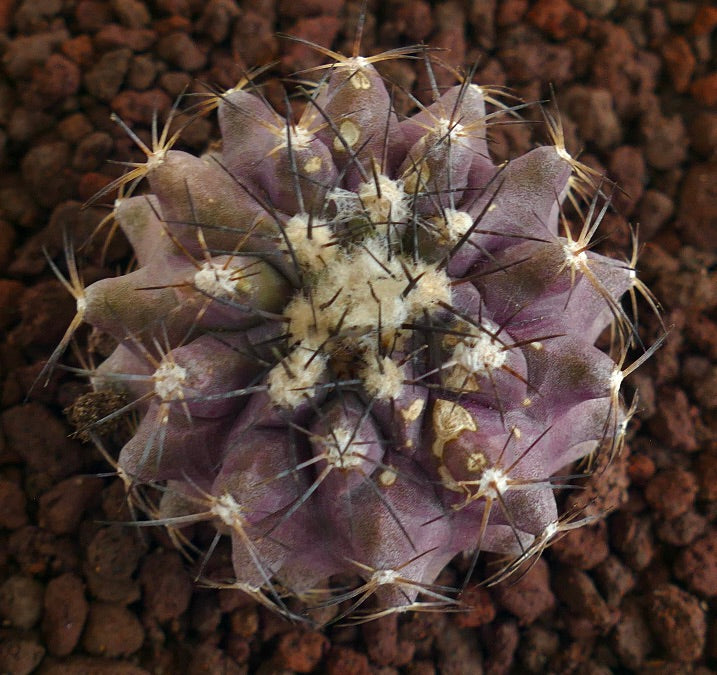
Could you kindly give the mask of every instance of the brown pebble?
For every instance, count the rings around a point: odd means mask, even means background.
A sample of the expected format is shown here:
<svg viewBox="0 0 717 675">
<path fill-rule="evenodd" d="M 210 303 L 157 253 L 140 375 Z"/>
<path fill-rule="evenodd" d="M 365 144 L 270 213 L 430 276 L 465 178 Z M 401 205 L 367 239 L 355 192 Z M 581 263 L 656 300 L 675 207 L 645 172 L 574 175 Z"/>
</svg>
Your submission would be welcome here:
<svg viewBox="0 0 717 675">
<path fill-rule="evenodd" d="M 230 32 L 232 24 L 239 16 L 241 12 L 236 0 L 210 0 L 206 4 L 197 25 L 198 32 L 208 36 L 214 44 L 218 44 L 227 38 Z"/>
<path fill-rule="evenodd" d="M 660 438 L 674 448 L 689 452 L 695 452 L 699 446 L 695 436 L 694 415 L 684 390 L 671 387 L 661 387 L 657 398 L 658 412 L 648 423 L 650 429 L 656 437 Z"/>
<path fill-rule="evenodd" d="M 13 530 L 21 527 L 28 522 L 28 517 L 26 511 L 26 500 L 23 488 L 15 482 L 0 478 L 0 528 L 4 528 Z"/>
<path fill-rule="evenodd" d="M 88 604 L 84 595 L 84 586 L 82 580 L 74 574 L 68 573 L 53 579 L 47 584 L 44 601 L 44 614 L 42 622 L 42 631 L 48 651 L 55 656 L 65 656 L 70 654 L 78 643 L 88 613 Z"/>
<path fill-rule="evenodd" d="M 398 631 L 397 614 L 392 614 L 373 621 L 363 624 L 362 629 L 363 638 L 367 648 L 367 653 L 371 662 L 379 666 L 386 666 L 394 664 L 397 655 L 398 643 Z"/>
<path fill-rule="evenodd" d="M 486 675 L 507 675 L 511 670 L 520 635 L 518 627 L 514 620 L 505 620 L 487 625 L 484 636 L 487 654 L 485 665 Z"/>
<path fill-rule="evenodd" d="M 550 587 L 549 569 L 546 561 L 541 558 L 524 574 L 515 581 L 510 580 L 506 583 L 498 585 L 495 590 L 495 596 L 499 604 L 518 618 L 520 625 L 529 625 L 541 615 L 554 607 L 555 599 Z"/>
<path fill-rule="evenodd" d="M 686 547 L 705 532 L 707 521 L 705 517 L 693 510 L 690 510 L 674 519 L 658 522 L 656 528 L 657 537 L 663 542 L 678 547 Z"/>
<path fill-rule="evenodd" d="M 161 119 L 171 107 L 172 103 L 170 97 L 160 89 L 155 88 L 141 92 L 123 91 L 113 98 L 111 102 L 112 109 L 126 122 L 150 124 L 155 114 Z"/>
<path fill-rule="evenodd" d="M 647 621 L 639 602 L 633 597 L 626 599 L 621 608 L 621 616 L 611 635 L 611 643 L 618 658 L 623 666 L 634 670 L 641 666 L 652 649 L 653 643 Z"/>
<path fill-rule="evenodd" d="M 13 575 L 4 581 L 0 588 L 0 616 L 5 624 L 23 630 L 29 630 L 38 622 L 42 614 L 44 587 L 39 582 L 32 578 L 20 575 Z"/>
<path fill-rule="evenodd" d="M 57 103 L 70 96 L 76 94 L 79 89 L 81 80 L 80 70 L 77 64 L 62 54 L 54 53 L 48 59 L 42 68 L 36 69 L 32 84 L 37 95 L 34 99 L 43 107 Z"/>
<path fill-rule="evenodd" d="M 706 535 L 690 544 L 688 548 L 682 550 L 676 561 L 674 571 L 676 577 L 684 582 L 691 591 L 706 597 L 714 597 L 717 593 L 717 529 L 712 528 Z"/>
<path fill-rule="evenodd" d="M 132 50 L 128 48 L 121 48 L 106 52 L 84 76 L 84 84 L 88 91 L 96 98 L 102 101 L 109 102 L 117 95 L 123 82 L 132 58 Z"/>
<path fill-rule="evenodd" d="M 128 578 L 133 574 L 144 551 L 145 547 L 136 532 L 129 528 L 118 525 L 108 525 L 99 529 L 94 536 L 87 547 L 87 561 L 93 571 L 102 577 L 109 578 Z"/>
<path fill-rule="evenodd" d="M 184 613 L 189 605 L 192 592 L 192 582 L 178 552 L 174 551 L 156 551 L 144 559 L 140 574 L 140 579 L 144 592 L 144 601 L 147 612 L 160 623 L 176 619 Z"/>
<path fill-rule="evenodd" d="M 592 142 L 601 150 L 606 150 L 618 144 L 622 136 L 622 127 L 615 111 L 613 97 L 608 90 L 588 87 L 581 85 L 573 85 L 562 96 L 563 106 L 566 112 L 577 125 L 581 136 L 585 141 Z"/>
<path fill-rule="evenodd" d="M 144 640 L 144 629 L 135 614 L 122 605 L 100 602 L 91 602 L 82 641 L 83 647 L 89 654 L 111 658 L 131 655 L 141 647 Z"/>
<path fill-rule="evenodd" d="M 44 143 L 33 145 L 23 157 L 21 165 L 23 178 L 31 189 L 35 191 L 36 197 L 40 205 L 49 208 L 64 200 L 71 198 L 75 191 L 78 177 L 70 168 L 70 145 L 63 141 L 51 141 Z"/>
<path fill-rule="evenodd" d="M 611 538 L 613 547 L 620 553 L 627 564 L 635 571 L 641 571 L 649 565 L 655 553 L 649 518 L 641 517 L 625 512 L 615 514 L 611 522 Z"/>
<path fill-rule="evenodd" d="M 181 70 L 189 72 L 195 72 L 203 68 L 206 63 L 206 55 L 186 33 L 180 32 L 175 32 L 160 39 L 156 47 L 157 53 L 163 60 L 167 61 Z"/>
<path fill-rule="evenodd" d="M 88 66 L 91 62 L 94 55 L 94 51 L 91 38 L 87 34 L 82 34 L 64 42 L 61 47 L 62 53 L 75 63 L 83 67 Z"/>
<path fill-rule="evenodd" d="M 186 668 L 186 675 L 208 675 L 212 674 L 223 675 L 246 675 L 246 667 L 242 667 L 230 656 L 220 649 L 209 643 L 203 643 L 196 649 L 193 652 L 191 660 Z M 278 671 L 269 671 L 272 672 L 277 672 L 277 675 L 283 675 Z"/>
<path fill-rule="evenodd" d="M 608 607 L 604 600 L 600 595 L 592 580 L 588 574 L 575 568 L 561 568 L 556 575 L 554 586 L 557 597 L 578 617 L 583 617 L 591 622 L 597 630 L 604 632 L 612 626 L 618 619 L 618 613 Z"/>
<path fill-rule="evenodd" d="M 659 170 L 667 170 L 675 168 L 685 161 L 689 144 L 687 132 L 681 117 L 677 115 L 669 117 L 663 116 L 657 108 L 643 116 L 640 125 L 641 136 L 643 140 L 643 147 L 647 163 L 652 167 Z"/>
<path fill-rule="evenodd" d="M 0 671 L 5 675 L 28 675 L 35 670 L 42 660 L 45 654 L 45 648 L 31 637 L 0 630 Z"/>
<path fill-rule="evenodd" d="M 455 616 L 455 624 L 462 628 L 476 627 L 490 623 L 496 617 L 496 608 L 490 593 L 482 586 L 475 584 L 469 584 L 459 597 L 460 604 L 458 613 Z"/>
<path fill-rule="evenodd" d="M 645 499 L 661 516 L 667 519 L 673 519 L 687 512 L 693 504 L 698 490 L 697 480 L 693 474 L 680 467 L 676 467 L 658 472 L 648 483 L 644 491 Z"/>
<path fill-rule="evenodd" d="M 699 658 L 704 649 L 706 636 L 706 617 L 698 599 L 676 586 L 669 584 L 662 584 L 651 591 L 647 597 L 648 620 L 653 631 L 668 658 L 681 662 L 691 662 Z"/>
<path fill-rule="evenodd" d="M 325 671 L 326 675 L 371 675 L 372 671 L 367 656 L 364 654 L 346 647 L 339 647 L 335 646 L 331 648 L 325 663 Z"/>
<path fill-rule="evenodd" d="M 662 45 L 661 53 L 667 71 L 676 92 L 685 92 L 689 87 L 696 64 L 696 59 L 688 41 L 682 35 L 671 35 L 665 39 Z"/>
<path fill-rule="evenodd" d="M 703 250 L 717 250 L 717 228 L 713 226 L 717 219 L 717 163 L 694 164 L 688 171 L 682 184 L 680 195 L 677 227 L 682 230 L 686 242 L 694 245 Z"/>
<path fill-rule="evenodd" d="M 634 146 L 624 145 L 615 149 L 611 154 L 609 164 L 609 172 L 621 189 L 614 194 L 614 203 L 621 214 L 628 217 L 642 197 L 647 180 L 645 163 L 641 150 Z"/>
<path fill-rule="evenodd" d="M 690 88 L 690 92 L 695 99 L 700 103 L 706 106 L 713 106 L 717 105 L 717 73 L 713 73 L 695 80 Z"/>
<path fill-rule="evenodd" d="M 104 51 L 117 48 L 126 47 L 135 52 L 143 52 L 149 49 L 153 45 L 157 38 L 155 31 L 148 29 L 136 29 L 126 28 L 118 24 L 107 24 L 101 28 L 94 38 L 95 45 L 99 50 Z"/>
<path fill-rule="evenodd" d="M 609 607 L 613 608 L 617 608 L 626 594 L 634 588 L 635 584 L 635 576 L 615 555 L 611 555 L 594 569 L 593 574 L 601 593 Z"/>
<path fill-rule="evenodd" d="M 70 534 L 76 530 L 82 517 L 87 509 L 94 503 L 98 502 L 103 485 L 102 479 L 92 476 L 80 476 L 71 477 L 57 484 L 41 496 L 39 501 L 38 524 L 56 534 Z"/>
<path fill-rule="evenodd" d="M 111 5 L 114 13 L 123 25 L 132 28 L 141 28 L 149 25 L 151 20 L 151 16 L 149 11 L 146 6 L 146 3 L 139 0 L 111 0 Z"/>
<path fill-rule="evenodd" d="M 638 221 L 640 225 L 640 237 L 648 240 L 653 237 L 664 224 L 671 218 L 674 213 L 675 209 L 674 201 L 667 195 L 657 190 L 651 189 L 647 189 L 644 194 L 638 208 Z"/>
<path fill-rule="evenodd" d="M 604 521 L 600 521 L 596 525 L 589 527 L 583 527 L 569 531 L 563 536 L 556 540 L 551 547 L 551 553 L 557 561 L 585 570 L 590 570 L 607 558 L 609 554 L 609 547 L 607 537 L 607 528 Z"/>
<path fill-rule="evenodd" d="M 532 7 L 526 17 L 530 22 L 556 40 L 563 40 L 569 37 L 577 36 L 584 32 L 587 26 L 587 19 L 584 13 L 576 9 L 566 0 L 538 0 Z"/>
<path fill-rule="evenodd" d="M 75 656 L 58 663 L 53 663 L 46 666 L 43 663 L 42 675 L 151 675 L 149 671 L 125 661 L 115 660 L 109 660 L 99 657 Z"/>
<path fill-rule="evenodd" d="M 277 667 L 286 669 L 301 673 L 311 673 L 321 660 L 328 649 L 329 643 L 328 638 L 321 633 L 315 631 L 291 630 L 280 637 L 276 649 L 274 660 Z"/>
</svg>

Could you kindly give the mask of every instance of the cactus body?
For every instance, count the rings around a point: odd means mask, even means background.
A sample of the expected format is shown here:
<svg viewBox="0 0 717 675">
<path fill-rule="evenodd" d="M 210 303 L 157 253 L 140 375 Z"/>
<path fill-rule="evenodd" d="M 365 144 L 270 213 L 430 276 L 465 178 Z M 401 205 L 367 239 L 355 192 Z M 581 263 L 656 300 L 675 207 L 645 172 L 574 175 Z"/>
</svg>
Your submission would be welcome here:
<svg viewBox="0 0 717 675">
<path fill-rule="evenodd" d="M 358 574 L 364 585 L 338 598 L 358 606 L 368 601 L 378 613 L 450 603 L 452 595 L 431 585 L 454 555 L 483 550 L 525 561 L 566 526 L 557 513 L 555 476 L 572 463 L 620 441 L 627 418 L 620 401 L 621 366 L 593 344 L 609 324 L 626 325 L 619 299 L 636 284 L 632 267 L 587 250 L 598 215 L 593 209 L 578 240 L 560 229 L 560 208 L 574 181 L 576 162 L 559 146 L 540 147 L 498 168 L 487 148 L 484 91 L 474 84 L 455 85 L 414 116 L 398 121 L 383 81 L 369 60 L 358 57 L 337 62 L 297 124 L 288 123 L 248 88 L 229 91 L 217 102 L 223 149 L 200 158 L 170 149 L 157 150 L 144 167 L 151 194 L 119 199 L 114 215 L 135 249 L 139 268 L 128 275 L 99 282 L 85 289 L 77 308 L 87 322 L 118 340 L 117 350 L 91 375 L 95 390 L 122 389 L 144 416 L 135 434 L 119 454 L 119 468 L 132 484 L 163 485 L 159 521 L 172 525 L 207 519 L 232 540 L 236 586 L 287 614 L 284 592 L 309 600 L 334 574 Z"/>
</svg>

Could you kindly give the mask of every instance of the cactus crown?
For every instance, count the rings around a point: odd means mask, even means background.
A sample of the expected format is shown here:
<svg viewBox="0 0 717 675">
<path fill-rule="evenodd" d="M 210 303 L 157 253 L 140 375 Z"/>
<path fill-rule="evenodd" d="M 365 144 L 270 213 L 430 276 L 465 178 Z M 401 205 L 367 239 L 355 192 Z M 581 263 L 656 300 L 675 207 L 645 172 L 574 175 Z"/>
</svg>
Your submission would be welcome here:
<svg viewBox="0 0 717 675">
<path fill-rule="evenodd" d="M 375 63 L 407 50 L 370 58 L 335 54 L 297 122 L 276 114 L 249 77 L 204 107 L 217 108 L 223 145 L 199 158 L 172 148 L 177 136 L 157 135 L 144 164 L 134 166 L 121 182 L 132 187 L 115 202 L 113 216 L 136 250 L 137 269 L 83 288 L 71 258 L 68 288 L 77 300 L 77 316 L 51 364 L 82 320 L 117 340 L 115 351 L 88 375 L 97 394 L 112 392 L 141 414 L 141 423 L 119 453 L 118 468 L 131 493 L 148 505 L 147 485 L 158 488 L 162 497 L 153 509 L 156 521 L 177 530 L 195 521 L 210 521 L 232 544 L 235 579 L 228 583 L 289 617 L 299 616 L 286 603 L 287 594 L 328 606 L 344 603 L 340 616 L 369 608 L 364 615 L 447 606 L 456 595 L 434 581 L 457 553 L 492 551 L 512 560 L 492 580 L 507 576 L 563 532 L 586 522 L 559 516 L 555 498 L 560 470 L 603 449 L 618 451 L 628 417 L 620 397 L 625 352 L 634 332 L 620 302 L 624 293 L 644 292 L 633 266 L 592 252 L 591 243 L 605 211 L 602 186 L 592 186 L 593 174 L 566 153 L 559 124 L 549 119 L 555 142 L 496 167 L 487 147 L 486 90 L 466 80 L 442 92 L 410 118 L 399 119 Z M 591 190 L 596 193 L 575 238 L 561 216 L 563 200 Z M 331 576 L 349 573 L 362 577 L 358 589 L 325 596 Z M 617 361 L 593 345 L 608 325 L 614 327 Z M 140 178 L 147 180 L 149 192 L 130 196 Z M 104 419 L 83 430 L 97 440 Z"/>
</svg>

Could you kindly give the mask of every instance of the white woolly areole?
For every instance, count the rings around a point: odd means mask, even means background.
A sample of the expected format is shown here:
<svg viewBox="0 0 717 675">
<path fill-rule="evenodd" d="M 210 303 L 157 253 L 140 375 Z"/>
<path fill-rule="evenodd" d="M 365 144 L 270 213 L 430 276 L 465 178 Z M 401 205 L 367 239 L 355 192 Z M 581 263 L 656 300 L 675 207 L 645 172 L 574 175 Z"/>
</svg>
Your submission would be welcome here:
<svg viewBox="0 0 717 675">
<path fill-rule="evenodd" d="M 404 379 L 403 367 L 398 366 L 389 356 L 373 359 L 369 362 L 361 373 L 364 386 L 368 394 L 380 400 L 389 400 L 398 398 L 402 388 Z"/>
<path fill-rule="evenodd" d="M 340 469 L 351 469 L 359 467 L 366 461 L 361 441 L 353 429 L 348 429 L 340 427 L 332 430 L 332 433 L 322 439 L 324 444 L 327 448 L 326 457 L 326 461 L 333 466 Z"/>
<path fill-rule="evenodd" d="M 186 369 L 171 361 L 164 359 L 152 377 L 154 384 L 155 393 L 164 401 L 179 398 L 183 395 L 183 390 L 182 386 L 187 377 L 187 373 Z"/>
<path fill-rule="evenodd" d="M 271 400 L 275 405 L 286 408 L 295 408 L 307 398 L 314 395 L 316 385 L 326 369 L 326 357 L 315 348 L 299 345 L 268 373 L 268 393 Z"/>
<path fill-rule="evenodd" d="M 317 272 L 324 268 L 329 260 L 336 256 L 336 247 L 330 245 L 332 241 L 332 232 L 323 221 L 315 218 L 310 221 L 308 214 L 297 214 L 290 219 L 284 227 L 284 231 L 295 257 L 300 265 L 313 272 Z"/>
<path fill-rule="evenodd" d="M 409 215 L 409 198 L 403 188 L 403 182 L 399 180 L 393 180 L 380 173 L 376 181 L 370 179 L 360 186 L 357 193 L 360 207 L 368 213 L 371 222 L 378 224 L 385 223 L 402 223 Z"/>
<path fill-rule="evenodd" d="M 229 267 L 225 269 L 223 265 L 219 265 L 209 262 L 204 262 L 202 266 L 194 275 L 194 286 L 200 291 L 214 298 L 232 298 L 239 292 L 246 291 L 248 283 L 240 277 L 240 272 L 235 268 Z"/>
<path fill-rule="evenodd" d="M 475 337 L 465 337 L 455 347 L 453 353 L 453 361 L 465 370 L 473 374 L 487 374 L 503 365 L 507 359 L 507 352 L 503 347 L 500 342 L 487 333 L 482 332 Z"/>
<path fill-rule="evenodd" d="M 452 244 L 458 242 L 473 225 L 474 220 L 470 214 L 464 211 L 453 209 L 446 209 L 441 216 L 432 218 L 429 222 L 433 225 L 435 234 L 441 243 L 446 242 Z"/>
<path fill-rule="evenodd" d="M 576 241 L 570 241 L 563 245 L 563 249 L 567 265 L 572 268 L 584 268 L 587 263 L 587 255 L 582 244 Z"/>
<path fill-rule="evenodd" d="M 371 583 L 379 586 L 382 585 L 390 585 L 395 584 L 400 577 L 399 571 L 388 569 L 390 570 L 378 570 L 374 571 L 371 577 Z"/>
<path fill-rule="evenodd" d="M 463 125 L 447 118 L 439 118 L 436 123 L 433 132 L 437 135 L 440 142 L 445 142 L 449 138 L 452 140 L 463 135 Z"/>
<path fill-rule="evenodd" d="M 479 482 L 478 495 L 484 497 L 495 500 L 504 494 L 509 489 L 509 480 L 507 474 L 497 467 L 492 467 L 484 471 Z"/>
<path fill-rule="evenodd" d="M 243 526 L 244 522 L 242 515 L 243 510 L 240 504 L 229 494 L 224 494 L 216 500 L 211 510 L 219 518 L 228 526 L 234 528 Z"/>
<path fill-rule="evenodd" d="M 288 127 L 288 137 L 287 134 L 287 126 L 285 125 L 280 131 L 282 140 L 276 149 L 288 147 L 290 141 L 292 149 L 305 149 L 310 147 L 311 142 L 315 140 L 315 136 L 303 126 L 299 125 L 293 125 Z"/>
</svg>

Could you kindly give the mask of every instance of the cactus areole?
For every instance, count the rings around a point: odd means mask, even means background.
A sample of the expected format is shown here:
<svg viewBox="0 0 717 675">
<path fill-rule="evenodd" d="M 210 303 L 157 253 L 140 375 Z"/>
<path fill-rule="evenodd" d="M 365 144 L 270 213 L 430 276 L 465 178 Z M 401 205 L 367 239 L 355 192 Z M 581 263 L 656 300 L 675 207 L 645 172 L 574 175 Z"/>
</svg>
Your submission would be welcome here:
<svg viewBox="0 0 717 675">
<path fill-rule="evenodd" d="M 604 211 L 600 198 L 586 203 L 580 232 L 572 235 L 562 216 L 562 201 L 591 188 L 591 173 L 568 154 L 553 123 L 555 142 L 496 167 L 487 148 L 486 127 L 499 110 L 485 111 L 490 92 L 467 81 L 435 94 L 433 102 L 403 120 L 395 114 L 387 88 L 369 57 L 340 57 L 327 69 L 297 122 L 276 114 L 250 79 L 211 100 L 219 115 L 222 146 L 199 157 L 174 149 L 164 133 L 122 182 L 145 180 L 149 191 L 128 190 L 115 202 L 114 217 L 135 249 L 135 271 L 82 288 L 73 280 L 78 318 L 117 340 L 115 352 L 89 374 L 94 391 L 119 393 L 141 420 L 119 454 L 118 470 L 131 492 L 160 494 L 150 516 L 175 530 L 201 520 L 231 540 L 235 579 L 226 582 L 291 618 L 302 614 L 287 598 L 298 597 L 307 607 L 342 603 L 339 616 L 376 617 L 395 611 L 444 607 L 457 601 L 459 593 L 434 582 L 457 553 L 495 552 L 509 561 L 493 580 L 507 576 L 576 522 L 559 514 L 555 496 L 568 466 L 620 448 L 628 415 L 621 402 L 622 361 L 633 330 L 621 306 L 621 296 L 642 289 L 631 263 L 613 260 L 589 250 Z M 613 328 L 615 358 L 594 345 L 608 326 Z M 362 579 L 356 588 L 330 591 L 335 574 Z"/>
</svg>

